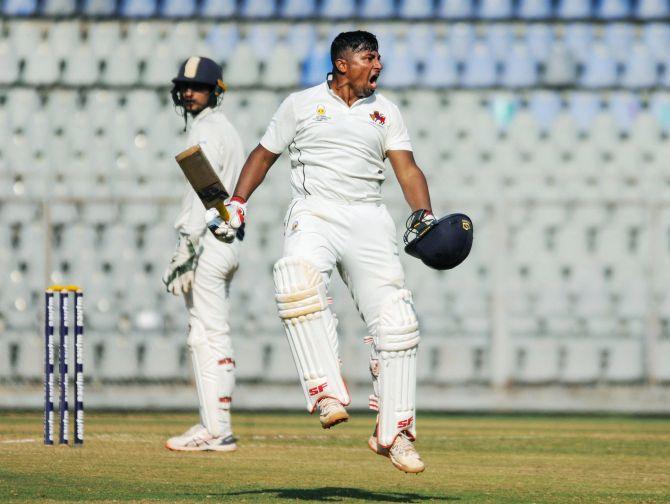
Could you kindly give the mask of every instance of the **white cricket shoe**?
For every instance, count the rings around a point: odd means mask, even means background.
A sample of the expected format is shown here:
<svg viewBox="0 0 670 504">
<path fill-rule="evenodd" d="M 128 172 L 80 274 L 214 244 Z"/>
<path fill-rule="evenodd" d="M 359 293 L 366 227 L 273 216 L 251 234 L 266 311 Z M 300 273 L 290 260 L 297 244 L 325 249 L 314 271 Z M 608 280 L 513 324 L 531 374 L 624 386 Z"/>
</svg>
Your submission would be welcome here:
<svg viewBox="0 0 670 504">
<path fill-rule="evenodd" d="M 212 436 L 204 426 L 200 424 L 196 424 L 189 429 L 182 435 L 173 437 L 167 440 L 165 447 L 174 451 L 219 451 L 224 452 L 235 451 L 237 448 L 233 435 L 219 436 Z"/>
<path fill-rule="evenodd" d="M 405 432 L 401 432 L 389 449 L 378 445 L 377 441 L 376 430 L 375 433 L 368 439 L 368 445 L 372 451 L 380 455 L 388 457 L 396 468 L 407 473 L 419 473 L 425 471 L 425 465 L 413 444 Z"/>
<path fill-rule="evenodd" d="M 318 401 L 319 413 L 319 417 L 321 424 L 324 429 L 328 429 L 340 423 L 348 421 L 349 416 L 342 404 L 336 399 L 328 397 L 325 397 Z"/>
</svg>

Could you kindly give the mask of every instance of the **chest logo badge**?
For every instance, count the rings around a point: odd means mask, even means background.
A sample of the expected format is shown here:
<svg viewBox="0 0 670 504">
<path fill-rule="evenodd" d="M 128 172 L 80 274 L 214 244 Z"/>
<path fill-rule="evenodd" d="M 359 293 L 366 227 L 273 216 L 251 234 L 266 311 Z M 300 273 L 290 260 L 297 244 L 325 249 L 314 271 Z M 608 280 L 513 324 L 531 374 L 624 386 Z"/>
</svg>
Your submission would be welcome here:
<svg viewBox="0 0 670 504">
<path fill-rule="evenodd" d="M 376 124 L 383 125 L 385 125 L 386 118 L 383 114 L 378 111 L 375 111 L 369 115 L 372 121 Z"/>
<path fill-rule="evenodd" d="M 330 116 L 326 115 L 326 110 L 324 105 L 320 104 L 318 104 L 316 108 L 316 114 L 314 118 L 315 121 L 326 121 L 330 119 Z"/>
</svg>

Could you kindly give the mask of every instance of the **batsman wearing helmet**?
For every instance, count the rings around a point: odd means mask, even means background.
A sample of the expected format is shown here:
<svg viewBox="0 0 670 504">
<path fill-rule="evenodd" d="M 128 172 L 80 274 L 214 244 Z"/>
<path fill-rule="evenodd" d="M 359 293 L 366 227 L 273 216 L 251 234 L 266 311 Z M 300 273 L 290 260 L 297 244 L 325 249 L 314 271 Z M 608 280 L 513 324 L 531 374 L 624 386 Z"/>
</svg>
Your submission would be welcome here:
<svg viewBox="0 0 670 504">
<path fill-rule="evenodd" d="M 275 293 L 279 314 L 294 357 L 309 412 L 319 410 L 322 427 L 329 428 L 348 419 L 349 393 L 341 375 L 336 322 L 327 300 L 327 287 L 336 266 L 349 289 L 373 341 L 370 366 L 375 393 L 369 404 L 378 411 L 376 427 L 367 444 L 374 451 L 389 458 L 398 470 L 419 474 L 426 467 L 414 446 L 416 431 L 415 396 L 417 350 L 420 336 L 411 293 L 405 287 L 403 268 L 399 260 L 395 226 L 385 206 L 381 202 L 381 186 L 387 174 L 384 160 L 388 158 L 416 219 L 411 224 L 427 226 L 434 221 L 426 179 L 414 160 L 409 135 L 397 106 L 375 91 L 382 67 L 375 35 L 362 31 L 340 33 L 331 44 L 332 74 L 317 86 L 289 95 L 277 110 L 259 144 L 248 157 L 227 209 L 231 219 L 219 225 L 215 232 L 230 239 L 246 217 L 246 202 L 281 153 L 287 148 L 291 161 L 290 179 L 294 198 L 286 212 L 284 256 L 274 266 Z"/>
<path fill-rule="evenodd" d="M 179 234 L 176 250 L 163 278 L 168 291 L 178 296 L 183 294 L 189 315 L 189 330 L 187 342 L 191 354 L 200 407 L 200 423 L 195 425 L 183 434 L 169 439 L 165 445 L 168 449 L 181 451 L 232 451 L 237 448 L 232 433 L 230 408 L 235 379 L 234 373 L 235 363 L 230 337 L 228 295 L 230 283 L 238 265 L 238 242 L 225 243 L 206 230 L 205 219 L 205 207 L 192 188 L 188 185 L 174 226 Z M 219 106 L 225 87 L 220 66 L 209 58 L 191 57 L 181 65 L 178 75 L 173 80 L 172 97 L 175 105 L 183 114 L 186 129 L 188 124 L 187 147 L 199 145 L 226 188 L 234 187 L 244 160 L 243 146 L 240 137 Z"/>
</svg>

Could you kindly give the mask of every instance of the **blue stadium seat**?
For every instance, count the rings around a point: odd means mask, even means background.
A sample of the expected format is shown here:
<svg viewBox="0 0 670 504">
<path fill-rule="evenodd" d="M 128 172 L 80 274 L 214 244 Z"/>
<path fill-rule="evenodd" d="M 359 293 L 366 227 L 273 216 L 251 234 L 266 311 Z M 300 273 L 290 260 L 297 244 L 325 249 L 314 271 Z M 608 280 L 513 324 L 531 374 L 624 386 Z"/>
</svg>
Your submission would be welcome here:
<svg viewBox="0 0 670 504">
<path fill-rule="evenodd" d="M 301 77 L 301 85 L 306 86 L 312 86 L 324 81 L 328 72 L 330 72 L 332 66 L 330 58 L 330 54 L 329 47 L 324 44 L 316 44 L 306 60 Z"/>
<path fill-rule="evenodd" d="M 277 43 L 277 35 L 275 27 L 267 24 L 259 24 L 252 27 L 247 34 L 247 40 L 253 49 L 257 59 L 260 61 L 265 61 L 269 56 L 269 50 Z"/>
<path fill-rule="evenodd" d="M 476 43 L 467 59 L 462 82 L 463 86 L 472 88 L 489 87 L 495 86 L 498 82 L 497 81 L 496 63 L 489 46 L 483 43 Z"/>
<path fill-rule="evenodd" d="M 242 17 L 259 18 L 265 18 L 274 16 L 276 6 L 274 0 L 243 0 L 240 7 L 240 13 Z"/>
<path fill-rule="evenodd" d="M 218 61 L 228 60 L 239 40 L 239 33 L 236 25 L 232 24 L 214 24 L 207 33 L 205 40 L 206 46 L 210 49 L 214 59 Z"/>
<path fill-rule="evenodd" d="M 637 26 L 629 23 L 607 23 L 604 28 L 603 41 L 609 48 L 612 55 L 618 63 L 623 62 L 629 56 L 631 46 L 635 43 Z"/>
<path fill-rule="evenodd" d="M 200 10 L 200 15 L 207 17 L 233 17 L 236 13 L 236 0 L 203 0 Z"/>
<path fill-rule="evenodd" d="M 116 0 L 84 0 L 81 9 L 83 14 L 87 16 L 111 16 L 115 14 L 116 10 Z"/>
<path fill-rule="evenodd" d="M 488 27 L 485 36 L 485 41 L 489 47 L 495 59 L 498 63 L 507 58 L 512 46 L 514 36 L 510 27 L 508 24 L 493 24 Z"/>
<path fill-rule="evenodd" d="M 651 19 L 668 17 L 670 14 L 670 6 L 668 0 L 639 0 L 635 14 L 638 18 L 645 19 Z"/>
<path fill-rule="evenodd" d="M 561 111 L 562 105 L 559 93 L 551 91 L 541 91 L 533 94 L 529 101 L 528 107 L 534 119 L 541 131 L 548 132 Z"/>
<path fill-rule="evenodd" d="M 280 9 L 280 16 L 284 18 L 306 18 L 315 16 L 316 12 L 316 4 L 315 0 L 284 0 L 284 1 Z"/>
<path fill-rule="evenodd" d="M 394 4 L 393 0 L 362 0 L 359 10 L 360 17 L 365 18 L 387 18 L 392 17 L 395 13 Z"/>
<path fill-rule="evenodd" d="M 518 8 L 518 15 L 523 19 L 545 19 L 551 17 L 552 11 L 551 0 L 520 0 Z"/>
<path fill-rule="evenodd" d="M 481 0 L 478 13 L 478 17 L 484 19 L 502 19 L 511 17 L 513 13 L 512 4 L 512 0 Z"/>
<path fill-rule="evenodd" d="M 383 86 L 396 87 L 403 87 L 417 84 L 417 67 L 411 44 L 396 42 L 388 47 L 385 53 L 385 67 L 381 75 L 381 83 Z"/>
<path fill-rule="evenodd" d="M 402 0 L 400 4 L 398 13 L 399 17 L 408 19 L 429 18 L 433 16 L 433 6 L 434 2 L 431 0 Z"/>
<path fill-rule="evenodd" d="M 571 51 L 576 60 L 583 63 L 589 58 L 592 50 L 593 40 L 593 32 L 594 28 L 592 24 L 574 23 L 566 26 L 563 39 Z"/>
<path fill-rule="evenodd" d="M 416 60 L 423 62 L 427 60 L 432 48 L 435 44 L 435 32 L 433 26 L 430 24 L 414 24 L 409 27 L 406 35 L 406 39 L 411 40 L 415 53 Z"/>
<path fill-rule="evenodd" d="M 156 5 L 155 0 L 121 0 L 120 13 L 121 17 L 132 17 L 136 18 L 149 17 L 155 14 L 156 10 Z"/>
<path fill-rule="evenodd" d="M 40 10 L 42 15 L 47 16 L 66 16 L 74 14 L 76 10 L 77 4 L 76 0 L 47 0 L 43 2 Z"/>
<path fill-rule="evenodd" d="M 625 64 L 622 83 L 625 87 L 634 89 L 645 88 L 651 88 L 656 84 L 658 79 L 657 72 L 657 66 L 653 56 L 649 48 L 643 44 L 639 43 L 634 45 L 629 52 L 629 56 Z"/>
<path fill-rule="evenodd" d="M 591 2 L 588 0 L 560 0 L 560 2 L 557 11 L 558 17 L 565 19 L 572 19 L 587 18 L 591 16 Z"/>
<path fill-rule="evenodd" d="M 356 4 L 355 0 L 323 0 L 320 11 L 320 16 L 327 18 L 344 18 L 353 17 L 356 12 Z"/>
<path fill-rule="evenodd" d="M 195 15 L 196 6 L 194 0 L 163 0 L 160 10 L 160 15 L 167 18 L 182 17 L 189 17 Z"/>
<path fill-rule="evenodd" d="M 630 16 L 631 12 L 631 6 L 629 0 L 601 0 L 596 10 L 596 17 L 609 20 L 614 19 L 622 19 Z"/>
<path fill-rule="evenodd" d="M 539 62 L 545 63 L 548 58 L 554 43 L 554 33 L 552 27 L 545 24 L 535 23 L 527 26 L 525 34 L 525 41 L 529 48 L 534 58 Z"/>
<path fill-rule="evenodd" d="M 294 26 L 287 35 L 287 42 L 291 49 L 296 59 L 302 63 L 305 59 L 311 49 L 316 43 L 318 39 L 315 25 L 306 23 Z"/>
<path fill-rule="evenodd" d="M 635 92 L 624 91 L 615 93 L 609 97 L 609 109 L 617 124 L 620 131 L 631 131 L 636 118 L 642 109 L 642 107 L 639 96 Z"/>
<path fill-rule="evenodd" d="M 453 56 L 457 61 L 462 62 L 468 57 L 473 46 L 476 40 L 476 35 L 474 25 L 467 23 L 457 23 L 447 32 L 447 44 Z"/>
<path fill-rule="evenodd" d="M 574 92 L 570 98 L 568 108 L 576 124 L 579 131 L 588 132 L 595 118 L 602 111 L 601 103 L 601 99 L 598 94 L 590 92 Z"/>
<path fill-rule="evenodd" d="M 647 23 L 642 29 L 642 41 L 649 47 L 657 62 L 662 62 L 667 55 L 668 47 L 670 47 L 670 26 L 666 23 Z"/>
<path fill-rule="evenodd" d="M 473 2 L 470 0 L 439 0 L 437 10 L 437 17 L 450 19 L 467 18 L 474 17 L 474 13 Z"/>
<path fill-rule="evenodd" d="M 457 62 L 445 44 L 435 44 L 432 48 L 426 62 L 422 82 L 431 87 L 455 87 L 458 83 L 458 77 Z"/>
<path fill-rule="evenodd" d="M 516 43 L 509 54 L 504 66 L 502 77 L 502 85 L 506 87 L 529 87 L 537 84 L 537 66 L 527 46 L 523 43 Z"/>
<path fill-rule="evenodd" d="M 590 58 L 585 62 L 584 73 L 580 80 L 581 85 L 590 88 L 600 88 L 614 86 L 617 82 L 617 65 L 610 52 L 607 46 L 601 43 L 597 43 L 593 47 Z"/>
<path fill-rule="evenodd" d="M 37 2 L 36 0 L 5 0 L 2 9 L 3 14 L 9 16 L 28 16 L 32 15 L 36 12 Z"/>
</svg>

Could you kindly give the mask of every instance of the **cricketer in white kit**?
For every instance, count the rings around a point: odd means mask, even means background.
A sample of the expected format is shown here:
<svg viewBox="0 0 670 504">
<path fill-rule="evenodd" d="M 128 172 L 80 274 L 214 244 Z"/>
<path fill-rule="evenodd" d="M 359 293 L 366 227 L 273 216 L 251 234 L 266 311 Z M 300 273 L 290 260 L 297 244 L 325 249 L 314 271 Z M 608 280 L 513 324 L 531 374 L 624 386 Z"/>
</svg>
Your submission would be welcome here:
<svg viewBox="0 0 670 504">
<path fill-rule="evenodd" d="M 230 408 L 235 381 L 235 360 L 230 336 L 229 315 L 229 290 L 231 281 L 238 266 L 238 241 L 224 242 L 206 230 L 205 209 L 192 187 L 188 184 L 175 225 L 179 238 L 177 248 L 163 279 L 168 291 L 176 295 L 183 294 L 189 315 L 189 330 L 187 342 L 191 354 L 200 408 L 200 422 L 181 435 L 168 439 L 166 448 L 179 451 L 232 451 L 237 448 L 232 433 Z M 186 147 L 199 145 L 226 188 L 234 188 L 244 159 L 243 145 L 235 128 L 225 116 L 220 106 L 220 98 L 225 88 L 221 78 L 221 67 L 209 58 L 191 57 L 181 67 L 178 75 L 174 80 L 173 98 L 175 105 L 183 109 L 185 122 L 191 116 Z"/>
<path fill-rule="evenodd" d="M 324 429 L 349 419 L 345 407 L 351 400 L 341 375 L 336 322 L 327 302 L 327 286 L 336 266 L 350 291 L 373 341 L 370 366 L 375 392 L 369 404 L 378 411 L 376 428 L 368 443 L 372 451 L 389 457 L 394 465 L 405 472 L 419 473 L 426 468 L 413 444 L 416 435 L 415 390 L 419 330 L 411 294 L 404 286 L 404 272 L 399 260 L 395 226 L 381 199 L 381 186 L 386 176 L 384 161 L 388 157 L 411 210 L 424 209 L 423 221 L 433 221 L 426 179 L 414 160 L 409 136 L 398 108 L 383 96 L 375 93 L 382 66 L 375 36 L 365 31 L 338 34 L 330 47 L 333 70 L 326 82 L 287 97 L 276 112 L 259 144 L 247 159 L 232 197 L 227 206 L 231 218 L 215 231 L 230 239 L 245 219 L 246 201 L 285 148 L 291 159 L 291 184 L 294 197 L 286 213 L 284 257 L 274 265 L 275 294 L 279 313 L 288 339 L 310 413 L 318 407 Z"/>
</svg>

